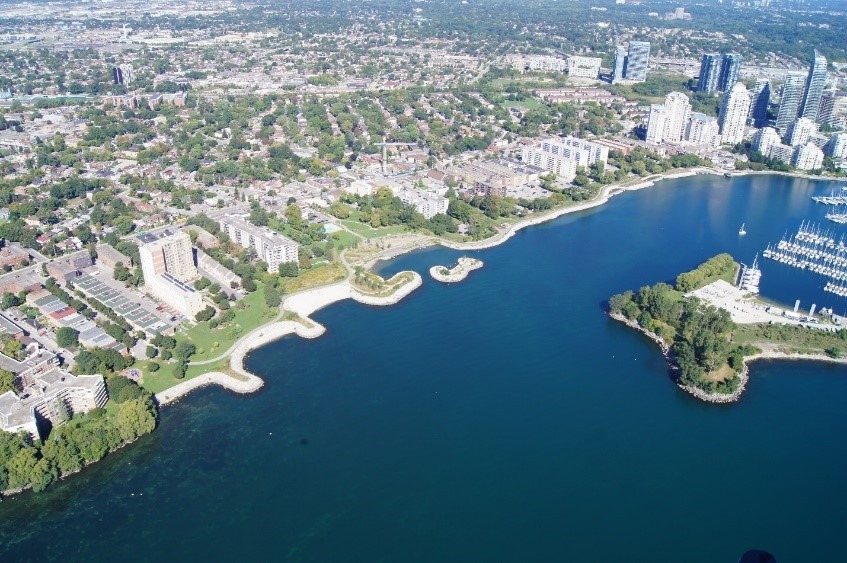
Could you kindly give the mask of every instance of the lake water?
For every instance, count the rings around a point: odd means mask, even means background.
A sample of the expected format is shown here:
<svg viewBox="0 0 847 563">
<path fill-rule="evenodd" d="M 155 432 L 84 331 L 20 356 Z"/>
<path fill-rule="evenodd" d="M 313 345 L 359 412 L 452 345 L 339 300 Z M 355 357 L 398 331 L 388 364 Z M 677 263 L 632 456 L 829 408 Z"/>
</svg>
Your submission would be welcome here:
<svg viewBox="0 0 847 563">
<path fill-rule="evenodd" d="M 403 256 L 383 267 L 383 274 L 411 268 L 424 274 L 424 285 L 396 307 L 374 308 L 344 301 L 314 315 L 329 331 L 316 341 L 286 338 L 252 353 L 247 365 L 267 381 L 261 393 L 243 397 L 209 387 L 162 411 L 160 428 L 153 434 L 40 495 L 26 494 L 0 502 L 0 561 L 247 560 L 354 562 L 582 561 L 733 562 L 748 548 L 768 549 L 781 561 L 847 561 L 843 530 L 847 508 L 847 455 L 843 447 L 847 369 L 815 363 L 755 363 L 748 388 L 740 403 L 720 406 L 701 403 L 678 390 L 668 378 L 661 353 L 648 339 L 605 317 L 601 305 L 611 294 L 674 277 L 721 251 L 746 262 L 807 218 L 823 221 L 824 209 L 808 197 L 829 192 L 834 185 L 768 175 L 727 179 L 712 176 L 661 182 L 657 187 L 616 197 L 605 206 L 524 230 L 504 245 L 474 254 L 486 263 L 461 284 L 441 286 L 425 273 L 432 264 L 454 264 L 460 252 L 435 248 Z M 762 294 L 780 301 L 847 309 L 847 299 L 821 292 L 825 279 L 763 260 Z M 749 235 L 737 235 L 743 222 Z"/>
</svg>

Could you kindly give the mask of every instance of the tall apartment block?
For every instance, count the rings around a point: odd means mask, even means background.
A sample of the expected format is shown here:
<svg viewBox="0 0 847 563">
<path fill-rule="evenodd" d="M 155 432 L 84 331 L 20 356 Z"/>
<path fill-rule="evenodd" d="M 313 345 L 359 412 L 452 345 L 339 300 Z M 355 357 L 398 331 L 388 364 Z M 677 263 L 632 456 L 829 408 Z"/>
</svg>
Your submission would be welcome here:
<svg viewBox="0 0 847 563">
<path fill-rule="evenodd" d="M 724 98 L 719 117 L 719 122 L 721 138 L 721 142 L 725 144 L 736 144 L 743 140 L 746 123 L 750 108 L 752 96 L 743 83 L 739 82 L 734 85 L 732 89 Z"/>
<path fill-rule="evenodd" d="M 822 94 L 825 88 L 828 78 L 827 63 L 827 59 L 816 50 L 815 50 L 812 64 L 808 73 L 802 105 L 798 116 L 817 121 L 820 107 Z"/>
<path fill-rule="evenodd" d="M 113 78 L 115 84 L 129 86 L 135 79 L 135 75 L 133 66 L 129 64 L 122 64 L 124 65 L 119 65 L 112 68 Z"/>
<path fill-rule="evenodd" d="M 802 74 L 798 73 L 787 73 L 782 87 L 781 98 L 776 123 L 776 128 L 780 135 L 785 135 L 789 127 L 797 117 L 801 102 L 803 98 L 804 78 Z"/>
<path fill-rule="evenodd" d="M 618 83 L 624 79 L 624 75 L 627 55 L 626 49 L 622 46 L 618 46 L 615 53 L 614 66 L 611 79 L 611 83 L 614 84 Z"/>
<path fill-rule="evenodd" d="M 718 90 L 719 79 L 721 72 L 721 55 L 716 53 L 703 55 L 701 62 L 697 87 L 697 91 L 712 93 Z"/>
<path fill-rule="evenodd" d="M 735 53 L 728 53 L 723 55 L 721 62 L 721 68 L 718 83 L 718 90 L 725 92 L 730 91 L 739 79 L 742 61 L 742 55 Z"/>
<path fill-rule="evenodd" d="M 625 68 L 625 79 L 633 81 L 642 82 L 646 81 L 650 52 L 650 43 L 642 41 L 630 41 L 629 48 Z"/>
<path fill-rule="evenodd" d="M 761 128 L 767 125 L 768 110 L 771 94 L 771 89 L 770 82 L 766 79 L 757 81 L 753 91 L 753 98 L 751 104 L 750 115 L 752 125 L 757 128 Z"/>
<path fill-rule="evenodd" d="M 146 290 L 154 297 L 186 316 L 193 316 L 205 307 L 201 295 L 187 283 L 194 280 L 200 275 L 194 263 L 192 244 L 188 233 L 181 232 L 169 233 L 159 238 L 145 236 L 139 239 L 143 244 L 139 246 L 139 252 Z"/>
</svg>

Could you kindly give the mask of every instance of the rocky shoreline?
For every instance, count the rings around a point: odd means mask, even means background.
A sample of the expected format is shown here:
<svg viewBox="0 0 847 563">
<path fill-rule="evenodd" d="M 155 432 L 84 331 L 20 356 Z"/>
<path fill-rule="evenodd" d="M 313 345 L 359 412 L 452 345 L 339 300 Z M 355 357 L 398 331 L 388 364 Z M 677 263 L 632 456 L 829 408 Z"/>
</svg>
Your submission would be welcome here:
<svg viewBox="0 0 847 563">
<path fill-rule="evenodd" d="M 785 352 L 774 349 L 769 349 L 743 357 L 743 368 L 739 374 L 740 382 L 738 387 L 730 394 L 710 393 L 698 388 L 676 383 L 679 388 L 697 398 L 707 402 L 721 404 L 730 403 L 738 401 L 746 389 L 750 379 L 750 364 L 759 360 L 792 360 L 815 361 L 847 365 L 847 358 L 833 358 L 823 354 L 802 354 L 798 352 L 792 353 Z M 642 333 L 659 345 L 672 373 L 676 369 L 671 348 L 660 336 L 647 330 L 635 321 L 629 319 L 618 313 L 609 313 L 610 317 Z"/>
<path fill-rule="evenodd" d="M 638 322 L 632 320 L 619 313 L 610 313 L 609 316 L 613 319 L 644 334 L 659 346 L 672 374 L 675 383 L 680 389 L 701 400 L 712 403 L 720 404 L 738 401 L 746 386 L 749 379 L 749 368 L 747 364 L 748 358 L 744 359 L 744 365 L 739 376 L 741 380 L 736 390 L 729 394 L 719 393 L 711 393 L 695 387 L 680 384 L 675 376 L 678 369 L 676 365 L 671 347 L 658 335 L 641 326 Z"/>
<path fill-rule="evenodd" d="M 464 256 L 459 258 L 456 266 L 452 269 L 448 269 L 444 266 L 433 266 L 429 271 L 430 275 L 436 280 L 445 283 L 454 283 L 462 281 L 466 278 L 471 271 L 481 268 L 485 264 L 480 260 Z M 447 274 L 442 272 L 447 269 Z"/>
</svg>

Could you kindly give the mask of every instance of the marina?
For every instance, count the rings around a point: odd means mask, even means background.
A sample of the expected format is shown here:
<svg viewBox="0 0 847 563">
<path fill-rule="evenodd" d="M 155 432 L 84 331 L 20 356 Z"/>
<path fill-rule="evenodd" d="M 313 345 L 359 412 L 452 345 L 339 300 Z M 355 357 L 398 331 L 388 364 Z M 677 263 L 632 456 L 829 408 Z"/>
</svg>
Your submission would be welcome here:
<svg viewBox="0 0 847 563">
<path fill-rule="evenodd" d="M 763 257 L 803 270 L 808 270 L 831 279 L 823 290 L 844 297 L 844 282 L 847 282 L 847 243 L 844 234 L 837 238 L 837 234 L 822 228 L 812 223 L 803 222 L 797 232 L 790 236 L 785 236 L 777 243 L 776 247 L 769 245 L 763 253 Z"/>
</svg>

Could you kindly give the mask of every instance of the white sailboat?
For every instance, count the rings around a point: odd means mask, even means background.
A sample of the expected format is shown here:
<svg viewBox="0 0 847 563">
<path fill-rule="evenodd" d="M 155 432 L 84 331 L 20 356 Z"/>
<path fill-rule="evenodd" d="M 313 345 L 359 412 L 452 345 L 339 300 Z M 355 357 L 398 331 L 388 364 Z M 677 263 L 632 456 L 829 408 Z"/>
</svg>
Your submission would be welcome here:
<svg viewBox="0 0 847 563">
<path fill-rule="evenodd" d="M 739 235 L 742 236 L 747 234 L 747 232 L 745 229 L 745 223 L 744 225 L 743 223 L 738 232 Z"/>
</svg>

